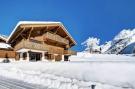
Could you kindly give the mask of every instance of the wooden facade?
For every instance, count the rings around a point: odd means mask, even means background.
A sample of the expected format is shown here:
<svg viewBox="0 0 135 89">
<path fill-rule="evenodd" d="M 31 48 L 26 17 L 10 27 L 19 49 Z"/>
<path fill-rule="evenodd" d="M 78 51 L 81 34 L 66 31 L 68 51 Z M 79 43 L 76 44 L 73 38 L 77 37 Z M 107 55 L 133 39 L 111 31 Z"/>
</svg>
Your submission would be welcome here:
<svg viewBox="0 0 135 89">
<path fill-rule="evenodd" d="M 14 51 L 0 50 L 0 58 L 7 58 L 5 57 L 10 58 L 15 58 L 16 56 L 16 52 Z"/>
<path fill-rule="evenodd" d="M 44 59 L 59 61 L 63 59 L 67 56 L 74 55 L 76 55 L 76 52 L 71 50 L 69 50 L 72 46 L 76 45 L 76 43 L 69 33 L 67 31 L 64 26 L 60 22 L 56 23 L 51 22 L 47 23 L 49 22 L 37 23 L 39 22 L 33 23 L 29 22 L 27 23 L 21 23 L 18 25 L 17 26 L 9 37 L 8 41 L 7 42 L 11 44 L 11 45 L 17 53 L 16 57 L 18 61 L 19 60 L 21 59 L 24 60 L 46 60 Z"/>
<path fill-rule="evenodd" d="M 45 51 L 49 52 L 50 53 L 63 54 L 64 50 L 64 48 L 59 47 L 46 44 L 42 42 L 41 43 L 35 42 L 32 40 L 27 40 L 29 39 L 26 40 L 22 39 L 19 43 L 15 45 L 14 50 L 16 51 L 23 48 L 36 50 Z"/>
</svg>

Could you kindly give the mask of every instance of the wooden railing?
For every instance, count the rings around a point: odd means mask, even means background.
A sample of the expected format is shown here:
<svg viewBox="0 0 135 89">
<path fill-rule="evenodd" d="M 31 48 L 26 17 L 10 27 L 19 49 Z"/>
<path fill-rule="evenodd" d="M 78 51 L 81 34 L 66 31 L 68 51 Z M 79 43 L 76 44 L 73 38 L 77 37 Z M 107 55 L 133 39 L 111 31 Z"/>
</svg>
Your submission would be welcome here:
<svg viewBox="0 0 135 89">
<path fill-rule="evenodd" d="M 61 37 L 62 36 L 56 35 L 58 34 L 53 34 L 49 32 L 48 32 L 44 34 L 44 39 L 48 39 L 62 43 L 67 45 L 68 43 L 69 45 L 69 40 L 66 39 Z"/>
<path fill-rule="evenodd" d="M 69 55 L 77 55 L 77 52 L 72 50 L 64 50 L 64 54 Z"/>
<path fill-rule="evenodd" d="M 23 41 L 19 41 L 21 42 L 17 44 L 14 49 L 17 50 L 18 50 L 22 48 L 31 49 L 38 50 L 47 51 L 49 53 L 55 54 L 59 54 L 72 55 L 76 55 L 77 53 L 77 52 L 70 50 L 64 50 L 64 48 L 53 46 L 45 44 L 42 43 L 44 42 L 39 43 L 30 41 L 31 40 L 21 40 Z"/>
<path fill-rule="evenodd" d="M 38 50 L 42 50 L 46 51 L 48 49 L 46 48 L 41 44 L 33 42 L 31 42 L 28 40 L 21 40 L 23 41 L 19 41 L 21 42 L 19 43 L 15 46 L 15 50 L 17 50 L 23 48 L 34 49 Z"/>
<path fill-rule="evenodd" d="M 63 54 L 63 50 L 65 49 L 62 48 L 49 45 L 46 44 L 33 42 L 29 40 L 23 40 L 15 46 L 15 50 L 18 50 L 22 48 L 30 49 L 39 50 L 46 51 L 50 53 L 61 54 Z"/>
</svg>

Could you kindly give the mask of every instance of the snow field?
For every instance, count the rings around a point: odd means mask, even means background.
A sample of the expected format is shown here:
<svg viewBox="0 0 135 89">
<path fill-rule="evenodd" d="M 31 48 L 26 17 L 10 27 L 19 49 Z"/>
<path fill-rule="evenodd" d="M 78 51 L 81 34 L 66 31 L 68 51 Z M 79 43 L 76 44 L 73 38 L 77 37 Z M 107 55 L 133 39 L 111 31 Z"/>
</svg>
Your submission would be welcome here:
<svg viewBox="0 0 135 89">
<path fill-rule="evenodd" d="M 11 77 L 14 78 L 12 77 L 13 75 L 15 79 L 23 80 L 25 82 L 36 84 L 42 85 L 49 88 L 50 89 L 93 89 L 91 88 L 94 84 L 95 85 L 95 89 L 123 89 L 120 87 L 111 85 L 98 83 L 99 82 L 90 82 L 90 81 L 88 82 L 75 79 L 62 77 L 61 76 L 57 76 L 50 74 L 41 74 L 37 72 L 38 73 L 31 71 L 24 71 L 23 73 L 19 71 L 16 71 L 17 70 L 16 69 L 13 69 L 12 68 L 12 73 L 13 71 L 14 70 L 16 70 L 11 75 L 4 75 L 8 73 L 4 71 L 1 71 L 4 73 L 0 75 L 5 76 L 11 78 Z"/>
<path fill-rule="evenodd" d="M 135 67 L 135 63 L 133 62 L 32 62 L 34 63 L 28 62 L 20 62 L 16 63 L 17 62 L 13 63 L 5 64 L 1 63 L 0 66 L 0 76 L 4 76 L 6 77 L 15 79 L 22 80 L 29 83 L 38 84 L 45 86 L 52 89 L 91 89 L 92 84 L 93 85 L 96 85 L 95 89 L 134 89 L 135 87 L 135 77 L 134 79 L 135 71 L 134 73 Z"/>
<path fill-rule="evenodd" d="M 131 61 L 132 63 L 134 61 L 135 63 L 135 58 L 131 55 L 125 56 L 127 55 L 123 55 L 109 54 L 92 54 L 85 52 L 78 52 L 77 55 L 73 56 L 70 56 L 69 60 L 70 58 L 70 61 L 86 61 L 84 62 L 89 61 L 95 61 L 100 62 L 107 61 L 111 62 L 112 61 L 118 62 L 121 61 L 124 62 L 122 61 L 129 62 Z"/>
</svg>

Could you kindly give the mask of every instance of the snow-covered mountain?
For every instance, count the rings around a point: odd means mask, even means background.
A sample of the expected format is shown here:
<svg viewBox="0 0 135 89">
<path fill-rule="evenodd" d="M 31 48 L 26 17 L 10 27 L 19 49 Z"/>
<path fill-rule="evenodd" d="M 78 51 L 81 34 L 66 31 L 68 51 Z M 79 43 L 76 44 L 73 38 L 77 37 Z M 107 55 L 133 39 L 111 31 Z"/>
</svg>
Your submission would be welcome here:
<svg viewBox="0 0 135 89">
<path fill-rule="evenodd" d="M 100 46 L 101 48 L 101 53 L 104 53 L 111 47 L 112 41 L 107 41 L 109 42 L 104 42 L 106 43 Z"/>
<path fill-rule="evenodd" d="M 94 48 L 99 49 L 101 50 L 97 50 L 101 52 L 99 53 L 113 54 L 117 54 L 122 53 L 121 51 L 123 50 L 129 45 L 133 43 L 135 43 L 135 29 L 125 29 L 123 30 L 115 36 L 113 40 L 111 41 L 109 41 L 102 45 L 99 45 L 100 41 L 100 39 L 96 38 L 90 37 L 84 42 L 86 47 L 85 51 L 90 52 L 91 48 L 94 49 Z M 133 49 L 131 50 L 135 50 L 135 46 L 133 44 L 132 47 Z M 94 45 L 95 44 L 97 45 Z"/>
<path fill-rule="evenodd" d="M 125 30 L 122 30 L 119 34 L 115 36 L 113 40 L 111 41 L 111 45 L 109 49 L 105 51 L 105 53 L 116 54 L 120 53 L 124 48 L 131 44 L 135 42 L 135 29 L 132 30 L 128 29 L 129 30 L 124 29 Z"/>
<path fill-rule="evenodd" d="M 121 54 L 134 54 L 135 52 L 135 42 L 133 43 L 132 43 L 125 47 L 120 53 Z"/>
</svg>

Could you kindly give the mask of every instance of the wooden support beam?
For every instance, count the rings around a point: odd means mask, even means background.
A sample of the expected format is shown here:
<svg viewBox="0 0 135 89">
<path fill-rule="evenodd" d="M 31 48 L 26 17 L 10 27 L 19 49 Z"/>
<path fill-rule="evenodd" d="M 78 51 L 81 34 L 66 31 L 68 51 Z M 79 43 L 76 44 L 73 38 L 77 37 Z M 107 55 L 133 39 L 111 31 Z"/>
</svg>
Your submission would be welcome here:
<svg viewBox="0 0 135 89">
<path fill-rule="evenodd" d="M 47 25 L 46 27 L 47 31 L 49 27 Z"/>
<path fill-rule="evenodd" d="M 14 38 L 15 39 L 11 41 L 11 43 L 19 37 L 21 33 L 26 29 L 24 27 L 21 32 Z"/>
<path fill-rule="evenodd" d="M 57 33 L 60 28 L 60 27 L 61 26 L 57 27 L 55 32 L 54 33 L 54 34 L 58 34 Z"/>
<path fill-rule="evenodd" d="M 74 44 L 72 43 L 70 43 L 70 46 Z"/>
<path fill-rule="evenodd" d="M 26 40 L 26 39 L 21 33 L 21 37 Z"/>
<path fill-rule="evenodd" d="M 46 28 L 47 30 L 47 26 L 42 29 L 43 30 L 43 34 L 47 32 Z"/>
<path fill-rule="evenodd" d="M 63 38 L 65 38 L 65 39 L 69 37 L 67 36 Z"/>
<path fill-rule="evenodd" d="M 44 28 L 45 32 L 49 31 L 48 30 L 48 26 L 47 26 Z"/>
<path fill-rule="evenodd" d="M 29 34 L 28 39 L 29 39 L 33 30 L 33 27 L 32 27 Z"/>
<path fill-rule="evenodd" d="M 53 33 L 54 35 L 57 34 L 58 30 L 56 29 L 57 30 Z"/>
</svg>

